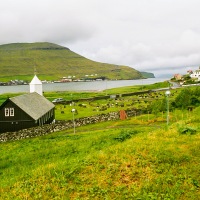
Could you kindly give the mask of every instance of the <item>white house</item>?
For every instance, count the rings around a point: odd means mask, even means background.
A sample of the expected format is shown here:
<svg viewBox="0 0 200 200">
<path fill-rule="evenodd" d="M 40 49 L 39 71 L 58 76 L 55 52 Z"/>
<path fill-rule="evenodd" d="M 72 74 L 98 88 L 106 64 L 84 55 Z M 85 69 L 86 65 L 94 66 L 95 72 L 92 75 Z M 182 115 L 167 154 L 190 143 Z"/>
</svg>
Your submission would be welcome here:
<svg viewBox="0 0 200 200">
<path fill-rule="evenodd" d="M 191 78 L 199 79 L 197 80 L 200 81 L 200 69 L 199 69 L 197 70 L 196 70 L 192 73 L 190 75 Z"/>
</svg>

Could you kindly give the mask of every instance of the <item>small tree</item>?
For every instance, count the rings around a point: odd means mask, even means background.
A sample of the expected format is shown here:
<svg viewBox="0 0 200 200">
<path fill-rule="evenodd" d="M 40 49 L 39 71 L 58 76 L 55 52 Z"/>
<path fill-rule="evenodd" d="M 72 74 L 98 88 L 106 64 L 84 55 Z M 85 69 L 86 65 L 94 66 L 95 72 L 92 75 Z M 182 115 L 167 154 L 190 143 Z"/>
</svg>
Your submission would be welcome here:
<svg viewBox="0 0 200 200">
<path fill-rule="evenodd" d="M 189 106 L 198 106 L 200 103 L 200 88 L 196 87 L 198 88 L 193 89 L 187 88 L 183 89 L 176 98 L 175 101 L 175 106 L 178 108 L 186 109 Z"/>
<path fill-rule="evenodd" d="M 150 113 L 151 112 L 157 116 L 159 112 L 162 112 L 166 110 L 166 98 L 161 99 L 163 100 L 156 100 L 151 103 L 148 109 L 149 111 L 150 109 Z"/>
</svg>

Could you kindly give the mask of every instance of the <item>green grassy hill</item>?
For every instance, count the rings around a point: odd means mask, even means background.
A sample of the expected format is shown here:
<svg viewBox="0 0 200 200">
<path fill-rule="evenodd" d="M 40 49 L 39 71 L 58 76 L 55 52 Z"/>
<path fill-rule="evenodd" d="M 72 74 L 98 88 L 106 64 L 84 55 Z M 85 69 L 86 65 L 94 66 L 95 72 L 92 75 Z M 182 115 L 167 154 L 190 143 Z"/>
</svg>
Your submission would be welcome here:
<svg viewBox="0 0 200 200">
<path fill-rule="evenodd" d="M 75 53 L 69 49 L 65 47 L 60 46 L 56 44 L 48 43 L 14 43 L 10 44 L 0 45 L 0 81 L 7 81 L 16 79 L 30 81 L 32 78 L 34 72 L 34 68 L 36 68 L 38 75 L 41 80 L 58 80 L 63 77 L 75 76 L 75 79 L 80 78 L 86 78 L 85 74 L 86 75 L 94 75 L 87 77 L 94 78 L 98 78 L 105 77 L 109 79 L 138 79 L 142 78 L 142 74 L 138 71 L 134 69 L 127 66 L 122 66 L 97 62 L 88 59 L 82 56 Z"/>
<path fill-rule="evenodd" d="M 142 75 L 146 78 L 155 78 L 155 77 L 153 73 L 145 72 L 141 72 Z"/>
<path fill-rule="evenodd" d="M 73 129 L 69 129 L 58 132 L 50 133 L 48 135 L 30 139 L 0 143 L 0 199 L 72 199 L 76 200 L 93 199 L 97 200 L 101 199 L 116 200 L 120 199 L 161 200 L 167 199 L 178 200 L 199 200 L 200 192 L 200 119 L 199 115 L 200 111 L 200 107 L 197 103 L 192 110 L 188 110 L 186 103 L 183 107 L 170 109 L 169 118 L 169 126 L 166 125 L 166 107 L 164 112 L 155 112 L 133 116 L 125 120 L 108 121 L 103 123 L 92 124 L 80 127 L 76 127 L 76 134 L 74 134 Z M 182 89 L 178 92 L 171 90 L 170 102 L 177 101 L 182 104 L 186 99 L 191 100 L 184 95 L 190 95 L 194 104 L 195 96 L 199 97 L 198 86 L 190 90 L 186 89 Z M 151 96 L 159 106 L 159 100 L 163 99 L 164 92 L 159 92 Z M 139 95 L 137 101 L 140 106 L 145 103 L 147 97 Z M 125 90 L 119 89 L 108 90 L 109 94 Z M 57 105 L 56 110 L 56 118 L 61 110 L 61 105 Z M 58 94 L 48 93 L 48 98 L 55 98 Z M 155 88 L 158 84 L 146 86 L 146 89 Z M 73 93 L 74 97 L 82 95 L 89 98 L 88 94 L 77 94 Z M 126 87 L 126 91 L 138 89 L 135 87 Z M 71 109 L 65 112 L 65 120 L 67 116 L 68 111 L 72 118 Z M 126 97 L 119 100 L 123 101 L 126 109 Z M 58 93 L 66 98 L 69 94 Z M 90 111 L 88 108 L 84 115 L 87 116 Z M 0 98 L 5 98 L 5 95 Z M 139 99 L 143 101 L 138 102 Z M 100 103 L 106 103 L 102 101 Z"/>
<path fill-rule="evenodd" d="M 165 125 L 166 121 L 160 122 L 158 120 L 147 120 L 147 116 L 134 117 L 126 120 L 112 122 L 110 121 L 94 125 L 83 126 L 76 129 L 76 134 L 70 129 L 63 131 L 36 138 L 10 142 L 0 144 L 0 199 L 90 199 L 106 199 L 110 200 L 117 199 L 139 199 L 143 200 L 166 199 L 195 200 L 199 199 L 200 193 L 200 176 L 199 172 L 200 156 L 200 136 L 199 117 L 200 107 L 197 107 L 190 116 L 176 119 L 176 121 L 167 128 Z M 187 111 L 180 111 L 184 116 L 188 115 Z M 191 132 L 188 130 L 196 130 L 196 133 Z M 176 113 L 171 113 L 172 118 Z"/>
</svg>

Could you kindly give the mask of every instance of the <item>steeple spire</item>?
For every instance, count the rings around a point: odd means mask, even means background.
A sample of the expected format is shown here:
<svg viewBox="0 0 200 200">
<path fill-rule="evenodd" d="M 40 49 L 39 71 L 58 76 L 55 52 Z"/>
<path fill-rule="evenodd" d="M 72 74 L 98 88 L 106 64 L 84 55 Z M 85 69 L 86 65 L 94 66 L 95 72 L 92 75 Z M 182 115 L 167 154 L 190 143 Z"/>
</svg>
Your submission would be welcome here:
<svg viewBox="0 0 200 200">
<path fill-rule="evenodd" d="M 34 66 L 34 75 L 38 74 L 37 73 L 36 66 Z"/>
<path fill-rule="evenodd" d="M 34 69 L 35 73 L 34 77 L 30 83 L 30 93 L 36 92 L 42 96 L 43 96 L 42 82 L 39 80 L 36 74 L 36 72 Z"/>
</svg>

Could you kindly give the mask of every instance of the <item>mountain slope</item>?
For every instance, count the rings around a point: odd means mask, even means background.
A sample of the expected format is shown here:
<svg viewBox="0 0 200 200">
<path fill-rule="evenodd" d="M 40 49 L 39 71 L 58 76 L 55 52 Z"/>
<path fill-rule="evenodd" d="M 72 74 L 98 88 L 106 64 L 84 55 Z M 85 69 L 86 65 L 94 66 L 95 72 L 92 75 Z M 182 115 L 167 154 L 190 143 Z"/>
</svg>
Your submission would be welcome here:
<svg viewBox="0 0 200 200">
<path fill-rule="evenodd" d="M 154 74 L 149 72 L 141 72 L 141 74 L 142 74 L 144 78 L 155 78 Z"/>
<path fill-rule="evenodd" d="M 97 78 L 104 77 L 110 79 L 137 79 L 142 78 L 142 74 L 138 71 L 134 69 L 129 67 L 103 63 L 93 61 L 75 53 L 69 49 L 65 47 L 59 45 L 45 42 L 47 43 L 16 43 L 10 44 L 0 45 L 0 77 L 1 81 L 16 79 L 31 80 L 35 67 L 40 78 L 40 79 L 53 80 L 57 80 L 63 77 L 74 76 L 77 80 L 78 78 L 93 77 Z M 87 75 L 94 75 L 92 76 L 85 76 Z"/>
</svg>

